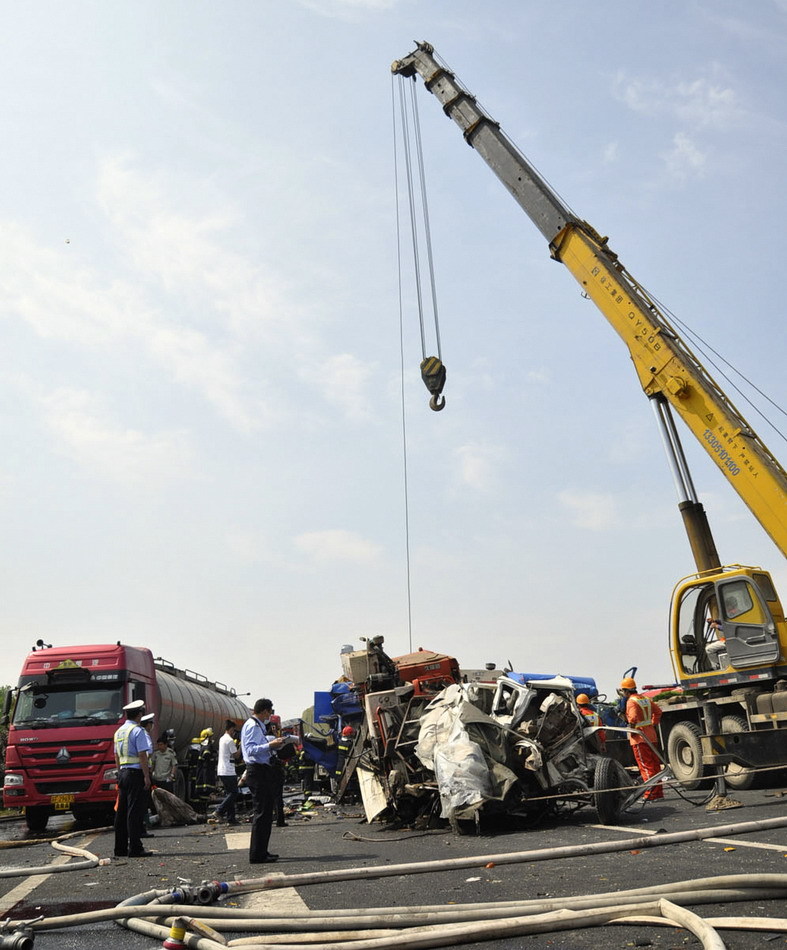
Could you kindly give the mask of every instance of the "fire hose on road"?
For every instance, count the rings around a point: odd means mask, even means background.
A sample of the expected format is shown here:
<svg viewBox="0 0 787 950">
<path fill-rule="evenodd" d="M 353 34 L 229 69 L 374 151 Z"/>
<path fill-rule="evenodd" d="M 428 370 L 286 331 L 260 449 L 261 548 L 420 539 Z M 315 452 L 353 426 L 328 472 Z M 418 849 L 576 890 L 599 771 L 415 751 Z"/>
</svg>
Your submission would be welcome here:
<svg viewBox="0 0 787 950">
<path fill-rule="evenodd" d="M 374 950 L 385 947 L 436 947 L 474 941 L 619 923 L 646 925 L 669 924 L 689 929 L 708 950 L 725 947 L 716 928 L 787 931 L 787 920 L 737 917 L 704 920 L 683 906 L 741 901 L 783 899 L 787 894 L 787 874 L 740 875 L 700 879 L 631 890 L 558 899 L 401 908 L 392 913 L 389 908 L 343 909 L 282 917 L 216 905 L 218 898 L 266 890 L 342 880 L 354 880 L 539 861 L 644 848 L 787 827 L 787 816 L 779 818 L 583 845 L 406 864 L 341 869 L 326 872 L 269 876 L 255 879 L 205 883 L 201 887 L 149 891 L 130 898 L 117 907 L 88 913 L 30 921 L 6 921 L 1 928 L 6 933 L 25 927 L 32 933 L 110 920 L 160 941 L 168 948 L 188 947 L 197 950 L 285 944 L 292 950 L 329 946 L 335 950 Z M 202 904 L 194 914 L 185 914 L 185 903 Z M 224 932 L 249 935 L 228 940 Z"/>
</svg>

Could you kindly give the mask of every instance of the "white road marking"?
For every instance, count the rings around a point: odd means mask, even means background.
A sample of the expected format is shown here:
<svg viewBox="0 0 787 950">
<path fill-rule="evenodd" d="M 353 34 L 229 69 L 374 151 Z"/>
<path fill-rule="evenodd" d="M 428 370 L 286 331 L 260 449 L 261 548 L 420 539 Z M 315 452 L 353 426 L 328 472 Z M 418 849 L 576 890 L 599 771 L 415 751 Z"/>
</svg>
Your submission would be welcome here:
<svg viewBox="0 0 787 950">
<path fill-rule="evenodd" d="M 225 837 L 226 845 L 228 850 L 240 850 L 249 848 L 250 841 L 250 829 L 249 831 L 225 833 Z"/>
<path fill-rule="evenodd" d="M 300 896 L 295 888 L 276 888 L 238 895 L 238 899 L 243 901 L 244 908 L 249 909 L 263 911 L 267 914 L 274 913 L 280 913 L 282 917 L 297 915 L 309 911 L 308 905 Z M 227 833 L 225 837 L 228 850 L 248 850 L 250 842 L 250 831 Z M 259 866 L 250 866 L 249 877 L 254 877 Z M 265 876 L 274 876 L 266 869 L 271 866 L 266 864 Z M 280 876 L 284 876 L 282 872 L 274 872 Z"/>
<path fill-rule="evenodd" d="M 716 843 L 720 843 L 726 845 L 778 851 L 787 855 L 787 845 L 772 844 L 746 841 L 736 838 L 729 839 L 715 838 L 705 838 L 700 840 Z M 595 824 L 590 826 L 598 829 L 624 832 L 633 837 L 637 835 L 653 835 L 658 834 L 658 830 L 638 828 L 613 826 Z"/>
</svg>

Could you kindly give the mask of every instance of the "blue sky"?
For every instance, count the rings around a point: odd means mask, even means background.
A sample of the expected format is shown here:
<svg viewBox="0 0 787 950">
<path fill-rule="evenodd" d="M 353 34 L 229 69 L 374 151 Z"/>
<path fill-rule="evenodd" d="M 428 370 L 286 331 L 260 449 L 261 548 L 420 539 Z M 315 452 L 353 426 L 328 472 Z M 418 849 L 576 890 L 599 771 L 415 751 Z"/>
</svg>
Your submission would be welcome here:
<svg viewBox="0 0 787 950">
<path fill-rule="evenodd" d="M 448 369 L 445 412 L 430 413 L 418 369 L 421 356 L 411 279 L 404 273 L 404 382 L 410 529 L 409 606 L 406 553 L 391 64 L 425 38 L 579 215 L 605 234 L 633 276 L 780 406 L 785 406 L 783 235 L 787 201 L 787 2 L 587 2 L 338 0 L 39 3 L 4 3 L 2 217 L 0 516 L 3 524 L 0 682 L 14 682 L 24 655 L 37 638 L 56 644 L 125 641 L 256 695 L 271 695 L 283 716 L 295 715 L 338 675 L 340 646 L 382 633 L 392 655 L 420 646 L 454 654 L 466 668 L 510 661 L 517 670 L 591 675 L 609 692 L 627 667 L 639 666 L 642 680 L 668 682 L 667 611 L 672 585 L 693 568 L 660 438 L 624 347 L 564 269 L 550 261 L 542 237 L 423 88 L 419 94 L 444 359 Z M 787 591 L 784 558 L 687 433 L 685 446 L 724 561 L 768 566 Z M 784 442 L 710 366 L 712 373 L 778 457 L 785 459 Z M 783 432 L 785 419 L 771 407 L 766 412 Z"/>
</svg>

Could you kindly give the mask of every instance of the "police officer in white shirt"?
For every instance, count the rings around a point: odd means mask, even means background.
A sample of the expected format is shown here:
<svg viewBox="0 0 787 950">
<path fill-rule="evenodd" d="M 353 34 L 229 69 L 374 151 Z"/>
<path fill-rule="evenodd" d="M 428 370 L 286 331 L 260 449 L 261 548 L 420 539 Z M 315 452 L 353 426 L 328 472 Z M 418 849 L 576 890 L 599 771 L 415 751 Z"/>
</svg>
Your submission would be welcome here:
<svg viewBox="0 0 787 950">
<path fill-rule="evenodd" d="M 114 749 L 116 766 L 118 774 L 118 796 L 115 823 L 115 842 L 114 853 L 116 857 L 148 857 L 151 852 L 145 850 L 141 840 L 144 828 L 144 817 L 147 795 L 151 785 L 148 757 L 149 735 L 139 722 L 144 709 L 144 701 L 137 700 L 122 707 L 127 718 L 114 734 Z"/>
</svg>

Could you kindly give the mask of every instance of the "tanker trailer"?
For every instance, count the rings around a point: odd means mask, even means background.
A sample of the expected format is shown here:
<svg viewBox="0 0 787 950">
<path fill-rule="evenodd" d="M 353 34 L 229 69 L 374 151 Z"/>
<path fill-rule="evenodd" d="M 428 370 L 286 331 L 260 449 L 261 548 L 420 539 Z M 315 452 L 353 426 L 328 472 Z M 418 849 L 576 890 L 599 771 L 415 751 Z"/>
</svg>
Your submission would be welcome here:
<svg viewBox="0 0 787 950">
<path fill-rule="evenodd" d="M 207 726 L 220 736 L 227 718 L 241 723 L 250 713 L 232 689 L 159 658 L 154 660 L 150 649 L 119 644 L 48 647 L 40 641 L 26 659 L 16 688 L 8 691 L 2 720 L 9 725 L 3 792 L 4 807 L 23 808 L 30 831 L 44 831 L 51 814 L 72 811 L 76 818 L 112 820 L 117 787 L 112 735 L 123 720 L 123 705 L 141 698 L 155 715 L 155 736 L 171 731 L 182 768 L 178 788 L 182 795 L 186 786 L 187 753 L 190 740 Z"/>
<path fill-rule="evenodd" d="M 180 670 L 161 658 L 156 658 L 155 665 L 159 705 L 148 709 L 156 714 L 155 735 L 159 736 L 166 733 L 178 757 L 179 767 L 174 793 L 185 800 L 189 798 L 193 785 L 190 770 L 195 766 L 189 755 L 193 738 L 199 737 L 206 728 L 212 729 L 216 742 L 223 733 L 226 721 L 231 719 L 240 726 L 252 712 L 236 696 L 235 691 L 217 682 L 210 682 L 203 676 L 187 670 Z"/>
</svg>

